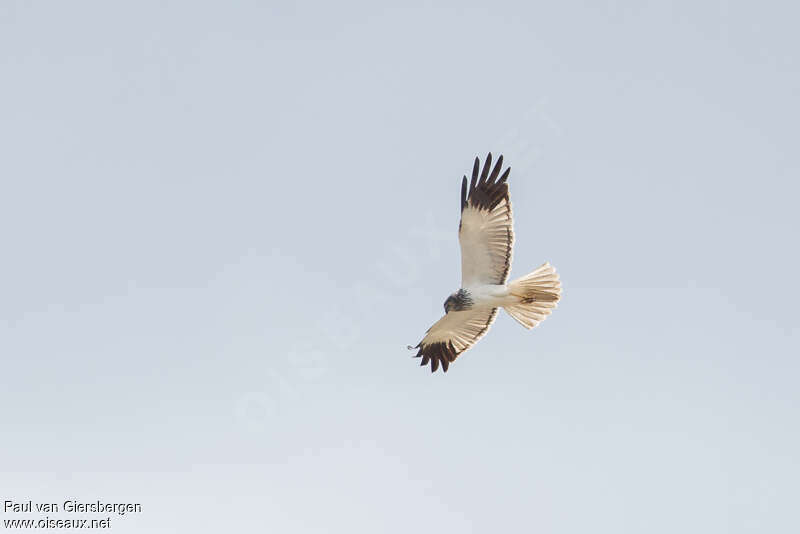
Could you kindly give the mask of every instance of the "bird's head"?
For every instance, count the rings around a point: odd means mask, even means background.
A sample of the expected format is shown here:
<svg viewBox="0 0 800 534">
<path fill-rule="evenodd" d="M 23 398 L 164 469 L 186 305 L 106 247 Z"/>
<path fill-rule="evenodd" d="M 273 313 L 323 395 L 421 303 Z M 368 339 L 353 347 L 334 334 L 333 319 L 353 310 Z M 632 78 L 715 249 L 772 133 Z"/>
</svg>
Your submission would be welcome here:
<svg viewBox="0 0 800 534">
<path fill-rule="evenodd" d="M 451 294 L 445 301 L 444 303 L 444 307 L 445 313 L 449 313 L 451 309 L 455 308 L 455 294 Z"/>
<path fill-rule="evenodd" d="M 469 292 L 464 289 L 460 289 L 460 290 L 452 294 L 445 300 L 444 305 L 445 313 L 449 313 L 451 311 L 463 311 L 468 309 L 473 305 L 473 300 Z"/>
</svg>

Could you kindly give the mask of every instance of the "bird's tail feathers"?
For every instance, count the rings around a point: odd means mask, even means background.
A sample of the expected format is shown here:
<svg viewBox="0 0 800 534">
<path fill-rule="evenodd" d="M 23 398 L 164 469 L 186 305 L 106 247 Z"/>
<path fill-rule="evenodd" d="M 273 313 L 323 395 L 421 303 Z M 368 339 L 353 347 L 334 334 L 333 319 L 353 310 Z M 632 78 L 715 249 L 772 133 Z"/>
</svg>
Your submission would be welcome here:
<svg viewBox="0 0 800 534">
<path fill-rule="evenodd" d="M 504 306 L 505 310 L 516 320 L 526 328 L 530 329 L 536 326 L 548 316 L 556 306 L 561 296 L 561 285 L 556 269 L 547 262 L 534 271 L 509 283 L 509 293 L 517 299 L 516 303 Z"/>
</svg>

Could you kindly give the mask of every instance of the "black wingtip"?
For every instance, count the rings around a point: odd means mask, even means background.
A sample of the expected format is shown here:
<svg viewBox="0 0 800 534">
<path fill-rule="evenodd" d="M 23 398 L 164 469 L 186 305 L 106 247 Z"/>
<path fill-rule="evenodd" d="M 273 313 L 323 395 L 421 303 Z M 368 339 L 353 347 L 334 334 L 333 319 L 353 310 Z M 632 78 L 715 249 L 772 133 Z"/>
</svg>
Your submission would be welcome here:
<svg viewBox="0 0 800 534">
<path fill-rule="evenodd" d="M 476 156 L 473 168 L 469 188 L 469 194 L 471 195 L 474 191 L 476 187 L 477 183 L 478 176 L 479 170 L 479 160 Z"/>
<path fill-rule="evenodd" d="M 486 159 L 484 163 L 483 169 L 481 173 L 480 178 L 478 183 L 479 185 L 486 184 L 487 177 L 490 169 L 492 160 L 492 156 L 491 152 L 489 152 Z"/>
<path fill-rule="evenodd" d="M 509 176 L 512 167 L 508 167 L 497 182 L 499 184 L 505 183 Z"/>
<path fill-rule="evenodd" d="M 503 155 L 501 154 L 497 160 L 496 164 L 492 170 L 487 182 L 487 185 L 493 185 L 497 179 L 498 176 L 502 168 L 503 162 Z"/>
<path fill-rule="evenodd" d="M 467 202 L 467 180 L 466 175 L 464 175 L 462 180 L 461 195 L 461 203 L 460 207 L 462 211 L 463 211 L 466 206 Z"/>
<path fill-rule="evenodd" d="M 462 180 L 462 196 L 461 207 L 462 211 L 467 207 L 472 207 L 483 210 L 493 210 L 504 198 L 508 199 L 508 187 L 506 183 L 510 172 L 510 166 L 501 174 L 505 157 L 501 153 L 495 164 L 492 165 L 493 157 L 490 151 L 486 157 L 481 170 L 480 165 L 480 159 L 476 157 L 472 173 L 472 178 L 465 194 L 464 189 L 465 180 Z"/>
</svg>

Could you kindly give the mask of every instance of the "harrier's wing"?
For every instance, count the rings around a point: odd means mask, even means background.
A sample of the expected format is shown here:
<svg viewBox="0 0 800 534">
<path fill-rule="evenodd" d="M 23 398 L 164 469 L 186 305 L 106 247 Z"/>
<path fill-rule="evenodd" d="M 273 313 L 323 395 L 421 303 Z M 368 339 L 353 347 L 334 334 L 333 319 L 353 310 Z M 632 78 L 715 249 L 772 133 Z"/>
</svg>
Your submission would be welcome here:
<svg viewBox="0 0 800 534">
<path fill-rule="evenodd" d="M 459 228 L 459 237 L 462 259 L 462 287 L 492 284 L 504 284 L 507 280 L 510 269 L 514 236 L 512 226 L 512 212 L 506 180 L 510 172 L 510 167 L 499 177 L 503 160 L 502 154 L 498 159 L 496 165 L 491 170 L 492 156 L 489 152 L 479 177 L 480 160 L 475 159 L 471 180 L 468 185 L 466 176 L 463 177 L 461 196 L 461 220 Z"/>
<path fill-rule="evenodd" d="M 497 308 L 491 309 L 484 308 L 461 311 L 450 311 L 430 328 L 423 339 L 417 346 L 420 350 L 414 357 L 422 357 L 421 366 L 431 363 L 431 372 L 436 371 L 441 363 L 443 370 L 447 371 L 450 363 L 454 361 L 458 355 L 467 350 L 485 335 L 497 315 Z"/>
</svg>

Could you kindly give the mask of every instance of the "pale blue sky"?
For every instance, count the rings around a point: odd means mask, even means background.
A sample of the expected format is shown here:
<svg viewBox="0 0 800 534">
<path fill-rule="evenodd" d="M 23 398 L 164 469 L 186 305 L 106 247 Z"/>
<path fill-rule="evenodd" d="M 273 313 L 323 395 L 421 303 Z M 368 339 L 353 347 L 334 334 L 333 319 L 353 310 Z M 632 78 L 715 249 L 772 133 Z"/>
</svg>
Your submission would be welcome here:
<svg viewBox="0 0 800 534">
<path fill-rule="evenodd" d="M 268 2 L 3 2 L 0 6 L 0 224 L 3 229 L 0 268 L 0 499 L 141 501 L 144 513 L 115 522 L 113 532 L 387 532 L 692 533 L 797 532 L 800 473 L 797 206 L 800 68 L 794 4 L 718 2 L 411 3 L 398 8 L 374 3 Z M 418 342 L 460 280 L 457 232 L 460 177 L 489 150 L 508 162 L 517 239 L 512 276 L 550 260 L 564 279 L 564 300 L 553 316 L 529 333 L 503 313 L 487 336 L 443 374 L 429 375 L 404 347 Z"/>
</svg>

